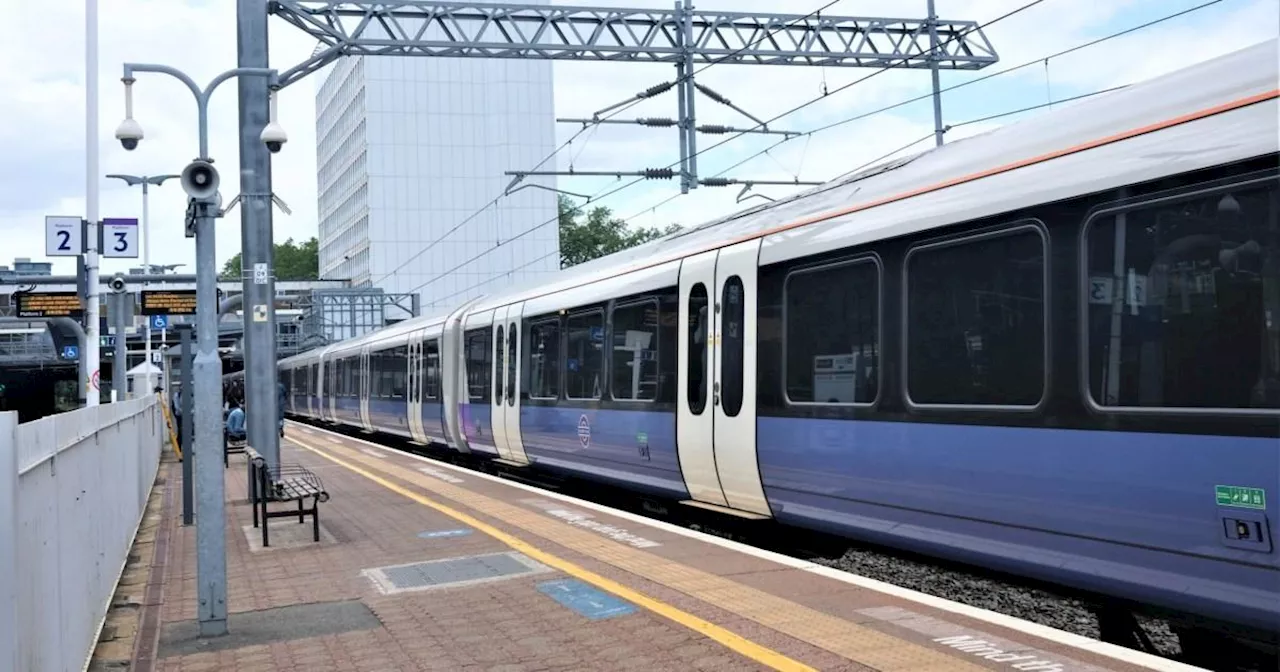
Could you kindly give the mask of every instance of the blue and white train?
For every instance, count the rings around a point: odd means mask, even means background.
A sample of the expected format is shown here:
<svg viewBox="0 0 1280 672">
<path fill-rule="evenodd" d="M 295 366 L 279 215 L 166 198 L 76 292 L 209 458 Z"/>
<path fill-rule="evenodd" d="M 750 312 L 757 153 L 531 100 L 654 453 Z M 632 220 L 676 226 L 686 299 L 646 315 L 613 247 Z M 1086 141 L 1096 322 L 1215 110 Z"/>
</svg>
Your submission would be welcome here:
<svg viewBox="0 0 1280 672">
<path fill-rule="evenodd" d="M 490 456 L 514 468 L 547 470 L 749 518 L 764 518 L 918 551 L 1194 616 L 1201 625 L 1227 626 L 1264 639 L 1280 631 L 1280 215 L 1278 43 L 1273 41 L 857 174 L 557 273 L 539 284 L 514 288 L 279 362 L 292 414 Z"/>
</svg>

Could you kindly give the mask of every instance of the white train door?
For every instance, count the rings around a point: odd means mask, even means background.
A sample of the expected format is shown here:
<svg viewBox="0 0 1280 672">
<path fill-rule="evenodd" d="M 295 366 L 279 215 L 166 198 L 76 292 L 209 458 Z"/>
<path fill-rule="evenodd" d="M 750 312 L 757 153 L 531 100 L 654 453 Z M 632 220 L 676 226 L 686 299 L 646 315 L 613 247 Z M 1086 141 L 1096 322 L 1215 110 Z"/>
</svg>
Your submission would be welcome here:
<svg viewBox="0 0 1280 672">
<path fill-rule="evenodd" d="M 423 350 L 424 346 L 423 339 L 425 331 L 412 332 L 408 337 L 407 354 L 407 382 L 406 389 L 408 420 L 409 431 L 414 441 L 425 445 L 427 441 L 422 421 L 422 398 L 424 382 Z"/>
<path fill-rule="evenodd" d="M 366 431 L 373 431 L 370 419 L 370 405 L 372 371 L 370 365 L 370 346 L 366 345 L 361 348 L 359 361 L 360 371 L 359 407 L 361 423 Z"/>
<path fill-rule="evenodd" d="M 756 455 L 756 347 L 757 265 L 760 240 L 754 240 L 686 259 L 682 264 L 680 283 L 680 320 L 682 352 L 678 359 L 679 370 L 678 453 L 683 474 L 693 502 L 725 507 L 756 516 L 772 515 L 763 492 Z M 710 303 L 706 311 L 710 324 L 710 338 L 700 339 L 699 331 L 706 333 L 708 320 L 702 317 L 703 301 Z M 690 370 L 701 362 L 702 372 Z"/>
<path fill-rule="evenodd" d="M 520 342 L 520 319 L 523 303 L 496 309 L 494 313 L 494 357 L 493 361 L 494 389 L 492 412 L 493 435 L 501 461 L 522 466 L 530 463 L 523 449 L 520 431 L 520 365 L 522 350 Z"/>
</svg>

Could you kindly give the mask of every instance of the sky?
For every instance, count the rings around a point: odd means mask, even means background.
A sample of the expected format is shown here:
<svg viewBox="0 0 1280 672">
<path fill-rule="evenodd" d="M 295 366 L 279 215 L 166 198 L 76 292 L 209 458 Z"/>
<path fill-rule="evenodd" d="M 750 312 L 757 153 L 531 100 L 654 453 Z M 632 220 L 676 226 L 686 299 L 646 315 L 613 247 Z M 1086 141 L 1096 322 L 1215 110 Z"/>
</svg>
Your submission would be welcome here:
<svg viewBox="0 0 1280 672">
<path fill-rule="evenodd" d="M 1046 56 L 1205 3 L 1201 0 L 1046 0 L 985 30 L 1001 61 L 980 72 L 942 72 L 943 88 L 1026 62 L 1035 64 L 941 96 L 948 141 L 986 132 L 1039 110 L 973 123 L 966 122 L 1147 79 L 1278 36 L 1280 5 L 1276 0 L 1224 0 L 1169 21 L 1041 63 Z M 10 47 L 0 52 L 0 228 L 5 237 L 0 265 L 16 257 L 44 258 L 44 216 L 84 214 L 87 188 L 84 2 L 76 0 L 0 0 L 8 20 Z M 234 0 L 102 0 L 99 11 L 99 173 L 177 174 L 197 154 L 195 101 L 179 82 L 163 75 L 141 74 L 135 87 L 134 115 L 147 135 L 136 151 L 126 153 L 112 136 L 125 111 L 121 67 L 125 61 L 161 63 L 182 69 L 202 85 L 236 63 Z M 780 140 L 778 136 L 742 136 L 698 156 L 700 176 L 757 180 L 826 181 L 920 139 L 905 153 L 932 146 L 932 102 L 925 100 L 796 138 L 738 166 L 733 166 Z M 841 86 L 877 71 L 863 68 L 771 67 L 717 64 L 696 78 L 759 119 L 769 119 L 815 98 L 818 102 L 772 123 L 771 128 L 806 132 L 929 92 L 928 71 L 892 70 L 836 93 Z M 284 150 L 273 157 L 274 191 L 293 211 L 274 215 L 276 242 L 317 235 L 314 97 L 324 71 L 281 91 L 278 118 L 290 136 Z M 701 188 L 681 197 L 678 180 L 646 182 L 596 201 L 637 226 L 694 225 L 762 202 L 757 198 L 736 202 L 740 187 Z M 625 171 L 665 167 L 679 160 L 675 130 L 608 124 L 584 132 L 554 158 L 560 170 Z M 557 62 L 554 67 L 556 116 L 585 117 L 676 75 L 670 65 Z M 176 179 L 150 191 L 151 263 L 186 264 L 179 272 L 193 272 L 194 241 L 183 236 L 184 195 Z M 210 152 L 222 174 L 226 198 L 238 191 L 236 89 L 230 82 L 214 92 L 210 110 Z M 316 43 L 280 19 L 270 20 L 270 66 L 284 70 L 306 60 Z M 925 0 L 842 0 L 822 12 L 827 16 L 925 17 Z M 991 21 L 1030 0 L 937 0 L 939 18 Z M 697 9 L 808 14 L 830 0 L 698 0 Z M 100 178 L 100 217 L 141 217 L 141 191 L 105 177 Z M 218 265 L 240 250 L 240 220 L 235 211 L 217 223 Z M 698 123 L 752 126 L 751 120 L 707 98 L 697 101 Z M 560 177 L 558 188 L 583 195 L 602 194 L 621 184 L 613 178 Z M 616 118 L 675 115 L 675 91 L 627 109 Z M 668 9 L 670 0 L 576 0 L 569 4 Z M 751 191 L 778 199 L 798 187 L 761 185 Z M 104 260 L 103 273 L 123 271 L 140 260 Z M 74 273 L 72 258 L 56 258 L 54 273 Z M 580 127 L 558 123 L 559 142 L 568 141 Z M 729 137 L 701 135 L 700 150 Z"/>
</svg>

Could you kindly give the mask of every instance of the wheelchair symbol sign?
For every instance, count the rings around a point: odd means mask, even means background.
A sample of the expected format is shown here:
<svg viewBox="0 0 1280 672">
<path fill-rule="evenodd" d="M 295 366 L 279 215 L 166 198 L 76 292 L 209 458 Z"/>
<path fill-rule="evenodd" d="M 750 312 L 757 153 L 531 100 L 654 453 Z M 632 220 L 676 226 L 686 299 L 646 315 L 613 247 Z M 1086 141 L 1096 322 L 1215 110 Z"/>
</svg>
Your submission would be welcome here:
<svg viewBox="0 0 1280 672">
<path fill-rule="evenodd" d="M 155 315 L 151 317 L 151 329 L 162 330 L 168 328 L 168 315 Z"/>
</svg>

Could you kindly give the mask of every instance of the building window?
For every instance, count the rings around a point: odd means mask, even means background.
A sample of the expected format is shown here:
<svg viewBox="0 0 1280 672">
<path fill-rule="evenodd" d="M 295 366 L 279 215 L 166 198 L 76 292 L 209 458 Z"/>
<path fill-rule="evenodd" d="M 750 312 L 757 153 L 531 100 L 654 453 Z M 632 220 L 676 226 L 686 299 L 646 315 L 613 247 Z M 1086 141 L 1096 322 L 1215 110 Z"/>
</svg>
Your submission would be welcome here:
<svg viewBox="0 0 1280 672">
<path fill-rule="evenodd" d="M 530 398 L 541 399 L 555 399 L 559 398 L 560 358 L 560 331 L 558 318 L 531 323 L 527 347 L 529 364 L 528 368 L 529 376 L 527 383 Z"/>
<path fill-rule="evenodd" d="M 586 400 L 601 398 L 601 378 L 603 374 L 604 316 L 602 311 L 595 310 L 570 316 L 566 320 L 567 350 L 565 365 L 566 398 Z"/>
<path fill-rule="evenodd" d="M 916 404 L 1015 406 L 1036 406 L 1044 395 L 1046 371 L 1045 332 L 1046 317 L 1044 240 L 1037 229 L 1022 228 L 986 236 L 919 248 L 908 253 L 906 265 L 907 307 L 906 342 L 907 391 L 909 399 Z"/>
<path fill-rule="evenodd" d="M 865 258 L 848 262 L 793 272 L 787 277 L 784 288 L 786 393 L 790 403 L 849 404 L 869 404 L 874 402 L 878 391 L 879 322 L 879 267 L 874 259 Z"/>
<path fill-rule="evenodd" d="M 491 359 L 491 330 L 486 328 L 466 332 L 466 363 L 469 399 L 473 401 L 479 401 L 487 399 L 490 391 Z"/>
<path fill-rule="evenodd" d="M 698 416 L 704 411 L 707 398 L 709 363 L 707 342 L 710 329 L 707 288 L 703 283 L 697 283 L 691 288 L 688 305 L 689 321 L 687 339 L 688 364 L 687 379 L 687 394 L 690 413 Z"/>
<path fill-rule="evenodd" d="M 1191 196 L 1137 205 L 1122 212 L 1103 213 L 1088 223 L 1086 230 L 1087 278 L 1085 285 L 1088 379 L 1092 399 L 1102 406 L 1201 409 L 1280 409 L 1280 189 L 1272 179 Z"/>
<path fill-rule="evenodd" d="M 745 326 L 744 321 L 746 296 L 743 284 L 739 276 L 733 275 L 726 281 L 722 290 L 722 353 L 721 360 L 722 408 L 727 416 L 734 417 L 738 415 L 742 406 L 743 396 Z"/>
<path fill-rule="evenodd" d="M 618 305 L 611 311 L 613 343 L 611 350 L 612 398 L 616 400 L 653 400 L 657 397 L 659 364 L 659 305 L 657 299 L 647 299 L 640 302 Z"/>
</svg>

